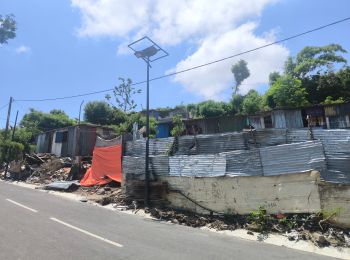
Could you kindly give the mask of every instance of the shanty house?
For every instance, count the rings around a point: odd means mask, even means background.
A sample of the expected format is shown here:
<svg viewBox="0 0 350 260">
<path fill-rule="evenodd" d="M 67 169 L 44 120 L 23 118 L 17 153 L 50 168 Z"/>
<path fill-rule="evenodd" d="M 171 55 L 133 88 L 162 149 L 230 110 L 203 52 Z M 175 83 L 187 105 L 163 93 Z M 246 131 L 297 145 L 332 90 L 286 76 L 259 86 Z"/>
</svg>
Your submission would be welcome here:
<svg viewBox="0 0 350 260">
<path fill-rule="evenodd" d="M 349 118 L 350 114 L 350 103 L 346 103 L 344 104 L 337 104 L 324 106 L 324 108 L 326 123 L 328 129 L 341 128 L 346 128 L 350 127 L 350 122 Z"/>
<path fill-rule="evenodd" d="M 100 136 L 104 138 L 109 139 L 115 136 L 110 128 L 100 126 L 91 124 L 79 124 L 81 125 L 76 125 L 44 132 L 37 136 L 36 153 L 51 153 L 61 157 L 87 156 L 91 156 L 94 148 L 97 136 Z"/>
<path fill-rule="evenodd" d="M 247 120 L 246 116 L 225 116 L 221 117 L 217 117 L 198 119 L 193 119 L 183 120 L 186 130 L 186 135 L 207 134 L 221 133 L 228 132 L 242 131 L 247 125 Z"/>
</svg>

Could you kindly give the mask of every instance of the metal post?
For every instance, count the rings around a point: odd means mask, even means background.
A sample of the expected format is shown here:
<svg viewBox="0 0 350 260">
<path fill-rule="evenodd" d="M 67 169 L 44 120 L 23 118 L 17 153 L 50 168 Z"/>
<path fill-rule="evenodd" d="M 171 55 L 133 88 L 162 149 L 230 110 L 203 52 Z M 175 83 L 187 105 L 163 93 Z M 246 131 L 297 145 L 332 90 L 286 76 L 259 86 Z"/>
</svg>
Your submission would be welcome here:
<svg viewBox="0 0 350 260">
<path fill-rule="evenodd" d="M 135 41 L 127 46 L 133 51 L 135 56 L 142 59 L 146 62 L 147 68 L 147 89 L 146 112 L 146 144 L 145 167 L 145 180 L 144 184 L 145 190 L 144 206 L 147 207 L 149 206 L 150 190 L 150 183 L 149 160 L 149 139 L 150 129 L 149 125 L 150 121 L 149 108 L 149 77 L 150 63 L 165 57 L 169 55 L 168 53 L 152 40 L 147 36 Z M 148 41 L 149 45 L 148 47 L 142 50 L 134 47 L 142 41 Z M 157 57 L 149 58 L 154 56 L 159 52 L 163 53 Z"/>
<path fill-rule="evenodd" d="M 146 147 L 145 166 L 145 191 L 144 206 L 147 207 L 149 206 L 149 130 L 150 132 L 149 125 L 149 69 L 150 65 L 149 61 L 149 57 L 147 57 L 147 81 L 146 108 Z"/>
</svg>

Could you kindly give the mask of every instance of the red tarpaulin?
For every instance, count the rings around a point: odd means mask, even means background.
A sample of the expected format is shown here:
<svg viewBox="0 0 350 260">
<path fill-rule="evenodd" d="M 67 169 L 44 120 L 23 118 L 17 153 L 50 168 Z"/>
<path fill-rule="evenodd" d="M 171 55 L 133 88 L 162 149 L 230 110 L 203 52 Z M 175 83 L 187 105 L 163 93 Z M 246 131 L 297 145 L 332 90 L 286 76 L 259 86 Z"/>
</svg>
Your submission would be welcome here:
<svg viewBox="0 0 350 260">
<path fill-rule="evenodd" d="M 122 174 L 121 163 L 122 149 L 122 145 L 113 145 L 115 146 L 101 147 L 95 147 L 93 152 L 92 165 L 87 171 L 80 183 L 82 186 L 86 186 L 99 185 L 108 183 L 113 180 L 118 181 L 116 182 L 121 182 Z"/>
</svg>

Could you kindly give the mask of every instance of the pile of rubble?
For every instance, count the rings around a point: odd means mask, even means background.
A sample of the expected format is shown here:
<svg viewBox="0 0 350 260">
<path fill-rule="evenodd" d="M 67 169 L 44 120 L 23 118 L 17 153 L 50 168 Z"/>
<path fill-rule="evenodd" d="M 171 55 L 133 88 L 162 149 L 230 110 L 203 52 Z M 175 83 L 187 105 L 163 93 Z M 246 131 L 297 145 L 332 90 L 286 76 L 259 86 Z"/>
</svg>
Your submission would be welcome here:
<svg viewBox="0 0 350 260">
<path fill-rule="evenodd" d="M 32 171 L 31 175 L 27 178 L 26 182 L 37 184 L 48 184 L 52 182 L 59 181 L 63 181 L 67 179 L 71 169 L 72 163 L 70 158 L 60 158 L 53 156 L 49 156 L 45 155 L 45 160 L 42 164 L 38 165 L 39 164 L 33 164 L 29 166 Z"/>
<path fill-rule="evenodd" d="M 88 159 L 82 161 L 81 169 L 79 169 L 78 165 L 74 165 L 71 158 L 67 157 L 63 158 L 60 158 L 52 154 L 46 153 L 38 154 L 26 155 L 24 161 L 17 161 L 11 162 L 8 172 L 7 177 L 14 180 L 20 180 L 25 181 L 29 183 L 36 184 L 48 184 L 53 182 L 71 180 L 80 180 L 83 176 L 86 171 L 91 165 L 91 158 L 86 158 Z"/>
<path fill-rule="evenodd" d="M 166 209 L 152 208 L 148 210 L 152 216 L 160 220 L 167 221 L 175 224 L 179 224 L 194 227 L 207 227 L 220 231 L 225 230 L 246 229 L 248 234 L 254 235 L 253 231 L 260 233 L 261 237 L 267 237 L 269 233 L 278 233 L 283 235 L 292 241 L 307 240 L 312 242 L 319 247 L 331 246 L 340 247 L 350 247 L 350 229 L 342 229 L 332 225 L 329 217 L 321 213 L 315 214 L 285 214 L 269 215 L 261 209 L 253 212 L 249 215 L 216 215 L 206 216 L 184 211 L 180 211 L 171 209 Z"/>
<path fill-rule="evenodd" d="M 124 206 L 129 204 L 129 201 L 126 200 L 126 196 L 125 195 L 120 187 L 120 185 L 115 182 L 112 182 L 102 186 L 98 185 L 89 187 L 85 187 L 81 186 L 75 193 L 77 193 L 82 196 L 88 200 L 95 202 L 103 206 L 110 204 L 115 204 L 119 206 L 121 205 Z"/>
</svg>

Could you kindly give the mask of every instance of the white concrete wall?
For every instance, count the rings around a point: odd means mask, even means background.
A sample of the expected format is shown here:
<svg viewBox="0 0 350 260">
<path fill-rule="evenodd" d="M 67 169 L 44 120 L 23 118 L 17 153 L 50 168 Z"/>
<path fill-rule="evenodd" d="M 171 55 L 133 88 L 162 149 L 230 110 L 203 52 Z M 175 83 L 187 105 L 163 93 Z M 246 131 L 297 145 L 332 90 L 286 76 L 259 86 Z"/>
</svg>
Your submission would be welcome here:
<svg viewBox="0 0 350 260">
<path fill-rule="evenodd" d="M 321 183 L 319 190 L 320 190 L 321 204 L 322 209 L 326 214 L 330 214 L 334 212 L 336 213 L 335 217 L 331 219 L 337 224 L 346 227 L 350 227 L 350 184 L 339 184 Z"/>
<path fill-rule="evenodd" d="M 250 212 L 259 208 L 259 206 L 264 206 L 268 213 L 304 213 L 319 212 L 321 209 L 320 197 L 318 187 L 320 176 L 319 172 L 315 171 L 309 171 L 302 173 L 264 177 L 260 176 L 238 177 L 208 177 L 200 178 L 165 176 L 160 176 L 160 180 L 168 182 L 170 189 L 180 190 L 186 195 L 200 204 L 212 210 L 220 212 L 228 213 L 249 214 Z M 201 213 L 209 213 L 204 210 L 178 193 L 174 192 L 170 192 L 167 197 L 172 206 L 176 208 L 182 208 Z"/>
</svg>

